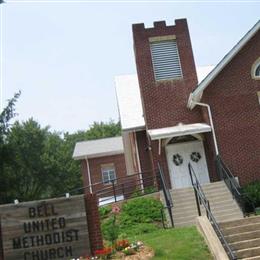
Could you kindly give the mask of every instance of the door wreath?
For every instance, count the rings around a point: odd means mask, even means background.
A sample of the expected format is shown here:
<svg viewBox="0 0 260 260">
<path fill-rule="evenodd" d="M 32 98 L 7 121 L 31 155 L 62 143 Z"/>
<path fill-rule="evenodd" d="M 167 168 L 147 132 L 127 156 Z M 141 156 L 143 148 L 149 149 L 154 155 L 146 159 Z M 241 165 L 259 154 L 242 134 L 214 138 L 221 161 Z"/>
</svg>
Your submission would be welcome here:
<svg viewBox="0 0 260 260">
<path fill-rule="evenodd" d="M 183 159 L 182 156 L 177 153 L 178 154 L 174 154 L 173 157 L 173 163 L 177 166 L 181 165 L 183 163 Z"/>
<path fill-rule="evenodd" d="M 190 159 L 195 162 L 197 163 L 201 158 L 201 156 L 199 152 L 192 152 L 190 156 Z"/>
</svg>

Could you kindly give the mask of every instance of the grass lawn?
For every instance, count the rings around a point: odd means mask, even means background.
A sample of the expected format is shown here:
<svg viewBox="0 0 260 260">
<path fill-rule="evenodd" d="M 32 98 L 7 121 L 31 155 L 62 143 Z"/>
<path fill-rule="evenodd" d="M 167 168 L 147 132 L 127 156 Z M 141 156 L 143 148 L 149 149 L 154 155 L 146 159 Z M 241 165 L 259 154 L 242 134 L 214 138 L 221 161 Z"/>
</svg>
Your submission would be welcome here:
<svg viewBox="0 0 260 260">
<path fill-rule="evenodd" d="M 155 255 L 154 260 L 203 260 L 212 260 L 213 258 L 210 253 L 208 248 L 203 238 L 197 230 L 196 227 L 183 227 L 185 228 L 180 228 L 161 230 L 157 231 L 147 234 L 139 235 L 133 238 L 133 240 L 141 240 L 146 244 L 152 247 L 155 251 Z"/>
</svg>

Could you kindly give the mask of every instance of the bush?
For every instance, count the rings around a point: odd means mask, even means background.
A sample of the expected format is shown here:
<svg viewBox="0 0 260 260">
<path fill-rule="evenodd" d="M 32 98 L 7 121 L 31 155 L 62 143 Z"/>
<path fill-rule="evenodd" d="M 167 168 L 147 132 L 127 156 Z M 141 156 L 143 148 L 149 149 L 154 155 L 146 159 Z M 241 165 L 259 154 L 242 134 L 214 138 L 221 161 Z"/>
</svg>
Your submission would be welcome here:
<svg viewBox="0 0 260 260">
<path fill-rule="evenodd" d="M 260 207 L 260 181 L 257 181 L 253 182 L 247 185 L 243 188 L 243 192 L 250 198 L 255 205 L 256 207 Z"/>
<path fill-rule="evenodd" d="M 114 243 L 117 239 L 119 235 L 119 226 L 116 222 L 115 216 L 113 217 L 111 217 L 104 222 L 101 226 L 102 233 L 104 237 L 106 240 L 111 242 L 111 244 L 115 244 Z"/>
<path fill-rule="evenodd" d="M 162 203 L 160 201 L 153 198 L 138 198 L 129 201 L 123 204 L 122 209 L 122 211 L 119 217 L 121 227 L 128 227 L 136 224 L 143 223 L 147 223 L 160 222 L 161 220 L 161 210 L 163 207 Z"/>
<path fill-rule="evenodd" d="M 134 198 L 142 196 L 146 194 L 148 194 L 152 193 L 157 192 L 157 189 L 153 186 L 147 186 L 149 187 L 145 187 L 143 191 L 139 188 L 140 189 L 134 189 L 136 190 L 132 193 L 131 198 Z"/>
<path fill-rule="evenodd" d="M 99 214 L 101 219 L 104 219 L 108 217 L 110 212 L 111 212 L 112 208 L 110 204 L 109 206 L 103 206 L 99 208 Z"/>
</svg>

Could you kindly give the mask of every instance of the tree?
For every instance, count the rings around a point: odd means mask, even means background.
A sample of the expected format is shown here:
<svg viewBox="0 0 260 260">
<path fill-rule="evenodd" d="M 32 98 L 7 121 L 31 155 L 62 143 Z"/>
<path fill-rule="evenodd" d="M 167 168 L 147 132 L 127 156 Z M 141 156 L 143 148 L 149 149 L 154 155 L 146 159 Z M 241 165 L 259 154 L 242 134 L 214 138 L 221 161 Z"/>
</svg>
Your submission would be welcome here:
<svg viewBox="0 0 260 260">
<path fill-rule="evenodd" d="M 61 138 L 60 134 L 55 132 L 54 133 L 50 132 L 48 127 L 42 128 L 34 119 L 30 119 L 24 122 L 15 122 L 10 132 L 7 137 L 7 142 L 12 158 L 12 163 L 5 165 L 4 169 L 7 180 L 8 191 L 6 191 L 9 202 L 15 198 L 21 201 L 25 201 L 46 198 L 60 195 L 68 191 L 82 186 L 81 175 L 79 165 L 79 163 L 73 160 L 70 145 L 65 139 Z"/>
<path fill-rule="evenodd" d="M 77 141 L 81 141 L 119 135 L 121 131 L 119 123 L 115 123 L 111 121 L 107 123 L 99 123 L 95 122 L 88 131 L 79 131 L 73 134 L 66 133 L 62 136 L 59 132 L 51 132 L 48 127 L 42 127 L 32 118 L 24 122 L 15 122 L 12 127 L 8 126 L 8 130 L 5 135 L 5 144 L 8 148 L 10 160 L 5 162 L 1 176 L 4 180 L 5 188 L 2 192 L 3 196 L 0 197 L 0 203 L 12 202 L 15 198 L 21 201 L 35 200 L 49 197 L 58 196 L 65 193 L 83 187 L 80 166 L 80 162 L 72 159 L 73 150 Z"/>
<path fill-rule="evenodd" d="M 48 128 L 41 129 L 40 125 L 32 119 L 21 123 L 15 122 L 7 136 L 7 142 L 9 151 L 12 158 L 12 162 L 5 165 L 4 170 L 7 179 L 9 188 L 7 192 L 8 198 L 17 199 L 23 201 L 36 199 L 40 198 L 46 194 L 48 190 L 48 181 L 51 173 L 46 166 L 43 159 L 45 152 L 45 144 L 48 133 Z"/>
<path fill-rule="evenodd" d="M 10 130 L 11 124 L 10 122 L 12 118 L 16 115 L 15 112 L 15 105 L 21 93 L 20 91 L 17 93 L 15 93 L 13 98 L 9 100 L 7 105 L 3 110 L 0 115 L 0 204 L 1 202 L 5 202 L 8 200 L 7 196 L 7 192 L 6 192 L 8 188 L 7 177 L 4 172 L 4 165 L 9 162 L 10 162 L 11 158 L 9 150 L 6 141 L 7 136 Z"/>
<path fill-rule="evenodd" d="M 121 134 L 121 129 L 120 122 L 115 123 L 114 121 L 110 120 L 108 123 L 100 122 L 101 123 L 95 122 L 91 125 L 90 129 L 86 131 L 86 140 L 98 139 L 103 138 L 109 137 L 120 136 Z"/>
<path fill-rule="evenodd" d="M 115 123 L 112 119 L 108 122 L 95 122 L 91 125 L 89 129 L 85 131 L 80 130 L 73 134 L 65 133 L 64 136 L 65 141 L 70 143 L 74 149 L 74 147 L 76 142 L 83 141 L 98 139 L 110 137 L 120 136 L 121 134 L 121 127 L 120 122 Z"/>
</svg>

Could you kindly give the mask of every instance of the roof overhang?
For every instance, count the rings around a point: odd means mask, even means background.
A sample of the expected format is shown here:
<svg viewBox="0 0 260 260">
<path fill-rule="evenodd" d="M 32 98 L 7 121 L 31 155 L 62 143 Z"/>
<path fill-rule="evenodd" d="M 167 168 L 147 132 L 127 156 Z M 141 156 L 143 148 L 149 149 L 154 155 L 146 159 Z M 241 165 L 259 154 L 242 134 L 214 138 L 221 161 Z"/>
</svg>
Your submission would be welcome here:
<svg viewBox="0 0 260 260">
<path fill-rule="evenodd" d="M 203 92 L 207 87 L 216 77 L 224 68 L 235 56 L 246 44 L 259 30 L 260 28 L 260 19 L 244 36 L 224 57 L 217 65 L 201 82 L 194 90 L 190 95 L 188 102 L 188 108 L 193 109 L 196 105 L 197 104 L 192 101 L 199 102 L 202 96 Z"/>
<path fill-rule="evenodd" d="M 117 150 L 119 151 L 115 151 L 107 152 L 99 153 L 87 155 L 74 156 L 73 159 L 75 160 L 79 160 L 90 159 L 102 157 L 115 155 L 124 154 L 124 150 Z"/>
<path fill-rule="evenodd" d="M 76 143 L 73 154 L 73 159 L 77 160 L 81 160 L 100 157 L 115 155 L 124 153 L 123 141 L 121 136 L 117 136 L 119 137 L 115 137 L 105 138 L 93 140 L 78 142 Z"/>
<path fill-rule="evenodd" d="M 156 140 L 163 139 L 180 136 L 187 135 L 197 134 L 200 133 L 211 132 L 211 128 L 208 124 L 202 123 L 196 123 L 194 124 L 180 124 L 176 126 L 163 128 L 155 129 L 148 130 L 148 133 L 151 138 L 151 140 Z"/>
</svg>

